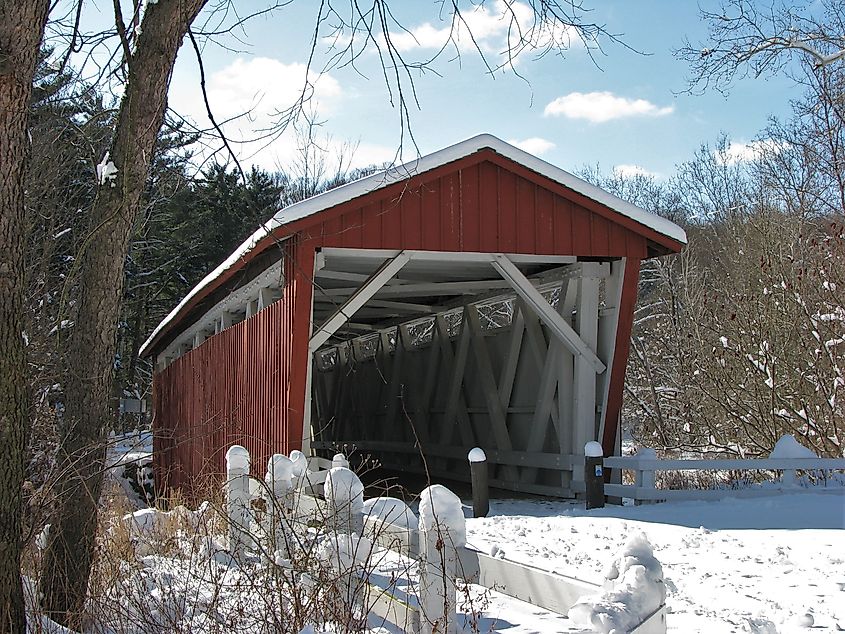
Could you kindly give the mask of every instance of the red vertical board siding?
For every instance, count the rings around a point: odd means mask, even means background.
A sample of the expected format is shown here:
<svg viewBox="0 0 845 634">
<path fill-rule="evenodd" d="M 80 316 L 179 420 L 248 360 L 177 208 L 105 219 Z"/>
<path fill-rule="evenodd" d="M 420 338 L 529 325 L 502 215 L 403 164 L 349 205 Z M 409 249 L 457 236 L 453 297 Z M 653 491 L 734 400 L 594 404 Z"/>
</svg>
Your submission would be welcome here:
<svg viewBox="0 0 845 634">
<path fill-rule="evenodd" d="M 573 202 L 554 195 L 553 202 L 554 228 L 554 248 L 557 253 L 566 254 L 574 254 L 573 239 L 573 229 L 572 215 Z"/>
<path fill-rule="evenodd" d="M 390 199 L 380 201 L 380 211 L 382 235 L 382 242 L 384 248 L 395 249 L 401 247 L 401 211 L 395 199 Z"/>
<path fill-rule="evenodd" d="M 461 170 L 460 175 L 460 203 L 461 219 L 460 224 L 461 250 L 467 252 L 478 252 L 480 248 L 480 230 L 481 222 L 480 217 L 479 166 L 475 165 Z"/>
<path fill-rule="evenodd" d="M 515 253 L 537 253 L 536 234 L 538 214 L 537 209 L 538 188 L 522 179 L 516 179 L 516 195 L 515 216 L 517 220 Z"/>
<path fill-rule="evenodd" d="M 461 251 L 461 225 L 460 218 L 461 214 L 460 199 L 458 192 L 460 185 L 460 174 L 451 174 L 441 178 L 441 185 L 439 205 L 439 213 L 441 220 L 441 231 L 440 248 L 447 251 Z"/>
<path fill-rule="evenodd" d="M 488 160 L 458 162 L 451 171 L 446 169 L 377 191 L 316 215 L 310 224 L 302 223 L 284 243 L 284 278 L 281 299 L 246 321 L 236 324 L 211 338 L 154 376 L 154 457 L 158 487 L 192 487 L 206 475 L 219 477 L 225 467 L 225 450 L 232 444 L 241 443 L 251 451 L 254 473 L 262 472 L 270 454 L 300 448 L 306 399 L 308 344 L 311 332 L 312 277 L 315 248 L 324 247 L 498 252 L 613 257 L 627 257 L 619 326 L 606 415 L 605 451 L 611 450 L 620 409 L 640 260 L 647 257 L 648 238 L 582 205 L 558 191 L 538 184 L 530 173 L 510 168 L 494 156 Z"/>
<path fill-rule="evenodd" d="M 479 167 L 479 208 L 478 212 L 479 234 L 479 251 L 486 252 L 498 252 L 499 239 L 498 216 L 498 189 L 497 185 L 498 177 L 498 167 L 489 163 L 482 163 Z"/>
<path fill-rule="evenodd" d="M 516 246 L 517 230 L 517 178 L 513 173 L 500 169 L 498 176 L 497 188 L 498 194 L 498 218 L 499 222 L 498 251 L 509 253 L 517 252 Z M 529 214 L 534 214 L 532 209 Z"/>
<path fill-rule="evenodd" d="M 610 254 L 609 241 L 609 224 L 607 220 L 594 214 L 590 214 L 591 248 L 591 253 L 596 256 L 607 256 Z"/>
<path fill-rule="evenodd" d="M 418 187 L 408 190 L 401 198 L 399 202 L 401 210 L 401 235 L 404 248 L 413 249 L 421 249 L 422 215 L 422 193 Z"/>
<path fill-rule="evenodd" d="M 536 190 L 535 199 L 535 218 L 533 223 L 536 228 L 536 252 L 540 254 L 555 254 L 555 196 L 550 191 L 541 188 Z"/>
<path fill-rule="evenodd" d="M 438 181 L 428 184 L 424 184 L 420 189 L 421 227 L 421 248 L 425 250 L 439 250 L 441 245 L 440 236 L 441 215 L 440 212 L 440 194 L 442 190 L 442 184 Z"/>
<path fill-rule="evenodd" d="M 572 250 L 574 255 L 584 256 L 593 254 L 593 246 L 591 230 L 591 214 L 585 209 L 577 205 L 571 204 L 570 208 L 571 212 L 572 240 L 573 238 Z"/>
</svg>

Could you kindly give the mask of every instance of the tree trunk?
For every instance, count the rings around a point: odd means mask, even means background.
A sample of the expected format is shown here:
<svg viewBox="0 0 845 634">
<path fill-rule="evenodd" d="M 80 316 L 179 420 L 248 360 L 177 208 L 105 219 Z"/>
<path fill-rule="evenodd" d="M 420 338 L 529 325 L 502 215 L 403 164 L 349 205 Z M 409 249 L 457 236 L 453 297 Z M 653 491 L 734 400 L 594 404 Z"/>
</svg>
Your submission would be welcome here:
<svg viewBox="0 0 845 634">
<path fill-rule="evenodd" d="M 23 329 L 25 221 L 24 183 L 29 151 L 27 132 L 29 105 L 37 56 L 45 25 L 49 3 L 45 0 L 0 0 L 0 632 L 23 632 L 27 628 L 20 574 L 22 491 L 28 438 L 30 400 Z"/>
<path fill-rule="evenodd" d="M 65 412 L 62 424 L 62 453 L 66 475 L 59 487 L 59 501 L 55 509 L 39 588 L 44 609 L 52 619 L 78 630 L 81 624 L 93 554 L 97 517 L 97 504 L 101 489 L 105 455 L 105 439 L 114 413 L 109 403 L 125 261 L 130 235 L 140 208 L 151 159 L 166 107 L 168 88 L 176 55 L 186 31 L 207 0 L 173 0 L 147 4 L 135 53 L 129 58 L 126 91 L 122 99 L 110 154 L 117 171 L 111 179 L 102 179 L 91 212 L 89 238 L 81 256 L 80 298 L 67 359 L 69 368 L 65 385 Z"/>
</svg>

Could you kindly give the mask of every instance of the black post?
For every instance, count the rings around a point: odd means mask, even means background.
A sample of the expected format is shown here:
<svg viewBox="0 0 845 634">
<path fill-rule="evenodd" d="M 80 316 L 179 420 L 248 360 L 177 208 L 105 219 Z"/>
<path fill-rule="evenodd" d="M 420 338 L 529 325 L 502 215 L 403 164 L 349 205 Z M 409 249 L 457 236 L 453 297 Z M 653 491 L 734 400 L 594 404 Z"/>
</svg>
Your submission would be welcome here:
<svg viewBox="0 0 845 634">
<path fill-rule="evenodd" d="M 489 512 L 489 492 L 488 467 L 484 451 L 480 448 L 476 447 L 469 452 L 468 457 L 470 464 L 473 501 L 473 515 L 475 518 L 482 517 L 486 517 Z"/>
<path fill-rule="evenodd" d="M 585 444 L 585 468 L 584 477 L 586 488 L 586 510 L 605 507 L 605 498 L 603 464 L 603 450 L 599 443 L 593 441 Z"/>
</svg>

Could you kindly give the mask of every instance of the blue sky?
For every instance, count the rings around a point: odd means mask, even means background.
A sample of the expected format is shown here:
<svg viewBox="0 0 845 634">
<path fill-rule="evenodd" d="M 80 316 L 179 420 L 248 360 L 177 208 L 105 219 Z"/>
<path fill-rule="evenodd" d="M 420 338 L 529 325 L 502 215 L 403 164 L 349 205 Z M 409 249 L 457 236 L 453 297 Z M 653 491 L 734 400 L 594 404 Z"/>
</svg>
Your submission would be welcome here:
<svg viewBox="0 0 845 634">
<path fill-rule="evenodd" d="M 684 94 L 687 65 L 671 56 L 686 37 L 695 43 L 707 35 L 695 2 L 646 1 L 586 2 L 596 7 L 590 16 L 644 55 L 609 42 L 593 63 L 582 45 L 576 43 L 564 57 L 550 54 L 540 59 L 526 52 L 516 62 L 521 78 L 506 70 L 489 75 L 476 52 L 463 49 L 459 60 L 451 48 L 432 66 L 436 71 L 415 78 L 419 107 L 411 106 L 411 126 L 420 152 L 427 153 L 485 131 L 522 146 L 566 170 L 599 163 L 603 169 L 643 170 L 665 179 L 703 142 L 712 142 L 723 131 L 734 141 L 737 158 L 762 129 L 770 115 L 784 116 L 800 89 L 786 77 L 739 80 L 727 99 L 716 92 L 700 96 Z M 204 56 L 212 106 L 220 120 L 252 107 L 251 119 L 229 124 L 225 130 L 235 138 L 247 138 L 273 120 L 272 111 L 290 105 L 301 85 L 318 3 L 301 0 L 267 17 L 257 18 L 248 23 L 238 42 L 231 38 L 224 41 L 238 51 L 209 46 Z M 316 80 L 314 116 L 324 122 L 320 134 L 332 137 L 325 146 L 335 148 L 347 140 L 357 144 L 356 165 L 392 159 L 400 142 L 400 113 L 391 107 L 377 57 L 372 50 L 359 56 L 356 67 L 334 68 Z M 417 37 L 396 32 L 404 54 L 412 61 L 430 56 L 443 38 L 438 2 L 393 2 L 403 25 Z M 171 107 L 206 124 L 193 52 L 187 45 L 181 52 L 171 89 Z M 505 42 L 505 28 L 494 1 L 473 12 L 470 4 L 465 12 L 491 62 L 496 62 Z M 238 147 L 242 159 L 269 169 L 290 164 L 296 140 L 289 134 L 271 144 L 247 144 Z M 320 38 L 315 58 L 315 71 L 325 64 L 331 40 Z M 242 14 L 261 5 L 257 2 L 237 3 Z M 413 158 L 417 150 L 406 142 L 403 158 Z"/>
</svg>

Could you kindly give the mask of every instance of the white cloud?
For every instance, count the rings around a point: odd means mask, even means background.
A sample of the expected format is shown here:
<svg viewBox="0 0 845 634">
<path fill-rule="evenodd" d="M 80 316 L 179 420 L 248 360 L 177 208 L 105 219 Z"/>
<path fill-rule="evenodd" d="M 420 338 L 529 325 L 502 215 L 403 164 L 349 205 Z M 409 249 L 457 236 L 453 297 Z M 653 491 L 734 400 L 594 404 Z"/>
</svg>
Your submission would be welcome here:
<svg viewBox="0 0 845 634">
<path fill-rule="evenodd" d="M 563 116 L 573 119 L 584 119 L 594 123 L 599 123 L 621 118 L 644 116 L 651 117 L 657 117 L 669 115 L 674 111 L 674 106 L 660 107 L 644 99 L 633 99 L 617 96 L 608 91 L 587 93 L 573 92 L 558 98 L 549 103 L 545 108 L 544 112 L 545 116 Z"/>
<path fill-rule="evenodd" d="M 633 178 L 639 176 L 654 178 L 659 178 L 660 174 L 656 172 L 653 172 L 641 166 L 634 164 L 621 164 L 614 166 L 613 171 L 620 176 L 627 178 Z"/>
<path fill-rule="evenodd" d="M 512 139 L 507 142 L 531 154 L 537 155 L 541 155 L 555 148 L 556 144 L 546 139 L 538 137 L 532 137 L 521 140 Z"/>
<path fill-rule="evenodd" d="M 714 149 L 714 155 L 718 163 L 724 165 L 734 165 L 738 163 L 754 161 L 763 158 L 767 155 L 774 154 L 778 154 L 787 147 L 783 144 L 771 139 L 763 139 L 749 142 L 730 142 L 724 150 L 718 149 Z"/>
<path fill-rule="evenodd" d="M 278 60 L 265 57 L 245 58 L 241 57 L 209 76 L 207 83 L 208 100 L 216 120 L 220 124 L 241 160 L 257 164 L 266 169 L 275 169 L 277 164 L 285 165 L 296 152 L 296 141 L 292 131 L 271 142 L 258 138 L 278 120 L 278 113 L 294 105 L 305 87 L 306 79 L 306 65 L 299 63 L 287 64 Z M 319 119 L 329 116 L 344 92 L 337 80 L 329 74 L 309 73 L 308 80 L 313 86 L 307 110 Z M 183 82 L 172 87 L 170 97 L 171 106 L 181 115 L 193 120 L 202 129 L 210 126 L 198 84 Z"/>
<path fill-rule="evenodd" d="M 461 12 L 462 20 L 455 17 L 451 22 L 442 22 L 440 26 L 428 22 L 412 27 L 407 30 L 390 34 L 391 42 L 401 53 L 419 49 L 438 50 L 450 45 L 450 35 L 454 40 L 454 44 L 460 52 L 474 51 L 478 47 L 483 53 L 503 56 L 507 62 L 507 50 L 517 55 L 522 50 L 544 49 L 550 46 L 569 48 L 583 43 L 574 27 L 558 23 L 546 24 L 536 21 L 534 9 L 526 3 L 497 1 L 491 5 L 481 4 Z"/>
</svg>

